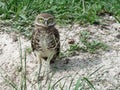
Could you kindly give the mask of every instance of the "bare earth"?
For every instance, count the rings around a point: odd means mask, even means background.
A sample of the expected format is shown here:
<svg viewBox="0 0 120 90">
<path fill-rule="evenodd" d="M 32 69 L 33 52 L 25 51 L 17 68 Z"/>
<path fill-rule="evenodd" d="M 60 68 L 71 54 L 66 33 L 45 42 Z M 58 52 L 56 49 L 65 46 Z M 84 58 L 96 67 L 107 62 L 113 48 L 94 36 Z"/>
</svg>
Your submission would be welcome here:
<svg viewBox="0 0 120 90">
<path fill-rule="evenodd" d="M 105 51 L 99 51 L 95 54 L 91 54 L 86 52 L 77 52 L 77 55 L 66 57 L 70 60 L 66 63 L 66 58 L 56 61 L 55 64 L 52 64 L 54 67 L 56 71 L 53 77 L 52 76 L 52 81 L 51 85 L 52 85 L 58 80 L 63 77 L 65 77 L 55 86 L 55 90 L 60 90 L 60 88 L 59 87 L 65 84 L 64 90 L 68 89 L 69 85 L 73 77 L 74 79 L 72 85 L 71 90 L 73 90 L 76 83 L 79 78 L 86 77 L 93 83 L 94 87 L 98 90 L 120 90 L 120 37 L 116 37 L 120 32 L 120 24 L 116 22 L 112 16 L 107 17 L 106 15 L 100 22 L 103 22 L 102 25 L 89 25 L 86 27 L 81 26 L 77 25 L 73 25 L 70 29 L 69 26 L 65 27 L 56 26 L 60 33 L 61 41 L 61 50 L 63 51 L 69 48 L 68 40 L 70 39 L 74 39 L 76 44 L 78 42 L 79 36 L 79 32 L 82 31 L 86 30 L 90 32 L 91 34 L 91 39 L 95 39 L 101 41 L 105 43 L 109 46 L 109 50 Z M 13 33 L 9 33 L 3 32 L 4 27 L 1 27 L 0 36 L 0 90 L 14 90 L 4 79 L 9 77 L 15 84 L 19 85 L 20 83 L 20 74 L 19 70 L 20 64 L 20 53 L 19 51 L 20 47 L 19 40 L 14 41 L 14 35 Z M 35 57 L 33 53 L 29 54 L 27 53 L 27 79 L 27 90 L 37 90 L 37 84 L 33 85 L 32 87 L 32 83 L 34 84 L 34 83 L 33 79 L 35 75 L 34 71 L 37 69 L 37 62 Z M 23 53 L 22 52 L 23 59 L 24 61 L 24 50 L 27 48 L 31 47 L 30 40 L 26 39 L 24 36 L 20 36 L 21 45 Z M 42 87 L 43 89 L 41 90 L 46 90 L 48 89 L 47 85 L 43 85 Z M 99 70 L 95 72 L 92 76 L 88 77 L 88 76 L 99 68 L 100 68 Z M 86 86 L 86 90 L 91 90 L 90 88 Z M 9 28 L 11 27 L 6 27 Z"/>
</svg>

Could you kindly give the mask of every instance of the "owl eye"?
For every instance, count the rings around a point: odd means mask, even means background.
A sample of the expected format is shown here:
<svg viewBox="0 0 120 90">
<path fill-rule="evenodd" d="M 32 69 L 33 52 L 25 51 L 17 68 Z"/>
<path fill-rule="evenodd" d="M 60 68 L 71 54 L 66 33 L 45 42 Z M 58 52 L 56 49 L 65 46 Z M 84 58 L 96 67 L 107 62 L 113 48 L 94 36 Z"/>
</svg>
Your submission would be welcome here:
<svg viewBox="0 0 120 90">
<path fill-rule="evenodd" d="M 38 21 L 39 23 L 43 23 L 45 21 L 41 18 L 39 18 Z"/>
<path fill-rule="evenodd" d="M 50 24 L 54 22 L 55 21 L 51 18 L 49 19 L 48 20 L 48 24 Z"/>
</svg>

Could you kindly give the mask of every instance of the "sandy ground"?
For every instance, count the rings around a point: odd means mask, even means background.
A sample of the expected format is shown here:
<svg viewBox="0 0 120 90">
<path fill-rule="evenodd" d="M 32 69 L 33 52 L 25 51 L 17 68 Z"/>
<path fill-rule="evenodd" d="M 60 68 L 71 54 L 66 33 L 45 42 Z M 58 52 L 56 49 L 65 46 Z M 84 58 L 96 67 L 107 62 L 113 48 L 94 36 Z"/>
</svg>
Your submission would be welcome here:
<svg viewBox="0 0 120 90">
<path fill-rule="evenodd" d="M 76 43 L 78 42 L 79 34 L 80 31 L 82 31 L 86 30 L 91 33 L 91 39 L 96 39 L 101 41 L 105 43 L 109 46 L 109 50 L 97 52 L 96 54 L 92 54 L 85 52 L 77 52 L 77 55 L 72 56 L 68 57 L 67 58 L 69 60 L 66 64 L 66 57 L 54 63 L 56 64 L 52 64 L 55 69 L 55 73 L 52 78 L 52 82 L 51 85 L 52 85 L 58 80 L 63 77 L 65 77 L 55 86 L 55 90 L 61 90 L 60 87 L 61 86 L 65 84 L 64 90 L 68 89 L 68 85 L 69 86 L 72 79 L 73 79 L 71 90 L 73 90 L 75 86 L 76 81 L 80 78 L 84 77 L 88 77 L 88 78 L 93 84 L 96 89 L 97 90 L 120 90 L 120 37 L 117 37 L 118 34 L 120 34 L 120 24 L 115 21 L 113 17 L 109 16 L 111 17 L 105 17 L 100 21 L 104 23 L 101 25 L 89 25 L 86 27 L 81 26 L 77 25 L 72 26 L 72 28 L 69 28 L 69 26 L 65 27 L 61 27 L 57 26 L 59 30 L 61 39 L 61 50 L 64 51 L 64 50 L 69 48 L 69 47 L 68 43 L 69 39 L 74 39 Z M 8 78 L 9 77 L 12 81 L 18 85 L 19 85 L 20 77 L 19 66 L 20 68 L 20 53 L 19 51 L 20 47 L 19 40 L 15 41 L 14 40 L 14 35 L 13 33 L 9 33 L 3 32 L 3 27 L 1 27 L 0 36 L 0 74 L 1 72 L 0 79 L 0 90 L 14 90 L 11 86 L 7 84 L 5 80 L 2 78 Z M 29 54 L 27 52 L 27 73 L 26 73 L 28 78 L 27 83 L 28 90 L 36 90 L 37 86 L 35 84 L 32 88 L 32 82 L 34 74 L 34 72 L 37 68 L 37 62 L 33 53 Z M 24 36 L 20 36 L 20 38 L 22 50 L 24 52 L 25 49 L 31 47 L 30 44 L 30 40 L 26 39 Z M 43 85 L 41 90 L 46 90 L 48 89 L 47 85 Z M 100 68 L 99 70 L 95 72 L 92 76 L 89 77 L 89 75 L 98 69 L 99 67 Z M 91 90 L 86 84 L 86 89 L 84 90 Z M 24 59 L 24 53 L 21 54 L 23 54 L 23 61 Z"/>
</svg>

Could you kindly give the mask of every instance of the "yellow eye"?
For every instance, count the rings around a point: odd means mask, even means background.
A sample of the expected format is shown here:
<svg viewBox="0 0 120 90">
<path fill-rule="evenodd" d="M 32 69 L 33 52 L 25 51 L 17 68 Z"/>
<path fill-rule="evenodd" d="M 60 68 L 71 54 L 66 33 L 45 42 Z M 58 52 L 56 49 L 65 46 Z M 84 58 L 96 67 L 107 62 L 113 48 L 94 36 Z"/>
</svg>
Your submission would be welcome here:
<svg viewBox="0 0 120 90">
<path fill-rule="evenodd" d="M 45 21 L 41 18 L 39 18 L 38 21 L 39 23 L 43 23 Z"/>
<path fill-rule="evenodd" d="M 55 21 L 51 18 L 47 20 L 49 21 L 48 22 L 49 24 L 54 22 Z"/>
</svg>

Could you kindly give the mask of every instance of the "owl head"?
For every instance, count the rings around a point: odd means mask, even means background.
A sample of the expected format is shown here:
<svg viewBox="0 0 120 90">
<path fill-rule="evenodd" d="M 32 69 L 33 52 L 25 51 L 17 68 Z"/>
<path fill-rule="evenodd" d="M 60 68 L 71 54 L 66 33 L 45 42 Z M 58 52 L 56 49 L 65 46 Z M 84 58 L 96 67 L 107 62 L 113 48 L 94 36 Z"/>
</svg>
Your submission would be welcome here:
<svg viewBox="0 0 120 90">
<path fill-rule="evenodd" d="M 55 19 L 53 15 L 46 13 L 41 13 L 43 14 L 39 14 L 36 18 L 35 21 L 35 25 L 39 26 L 46 27 L 54 26 L 55 24 Z"/>
</svg>

